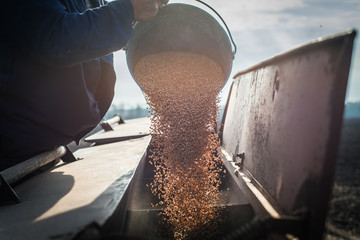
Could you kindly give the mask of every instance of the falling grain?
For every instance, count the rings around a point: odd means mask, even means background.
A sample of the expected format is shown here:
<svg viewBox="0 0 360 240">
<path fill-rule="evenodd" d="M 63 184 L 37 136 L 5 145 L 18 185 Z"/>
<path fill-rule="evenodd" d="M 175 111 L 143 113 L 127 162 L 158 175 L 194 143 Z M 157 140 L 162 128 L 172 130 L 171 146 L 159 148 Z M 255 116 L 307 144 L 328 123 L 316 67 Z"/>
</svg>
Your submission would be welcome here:
<svg viewBox="0 0 360 240">
<path fill-rule="evenodd" d="M 209 58 L 201 55 L 181 52 L 165 52 L 143 57 L 135 67 L 134 76 L 143 88 L 151 111 L 151 131 L 153 138 L 152 142 L 154 149 L 150 160 L 155 169 L 155 179 L 151 185 L 151 190 L 159 199 L 159 205 L 165 206 L 161 214 L 171 229 L 175 239 L 195 239 L 208 238 L 216 229 L 215 223 L 219 215 L 220 210 L 218 207 L 220 199 L 219 186 L 221 185 L 219 139 L 215 131 L 219 100 L 218 95 L 223 85 L 224 75 L 220 66 Z"/>
</svg>

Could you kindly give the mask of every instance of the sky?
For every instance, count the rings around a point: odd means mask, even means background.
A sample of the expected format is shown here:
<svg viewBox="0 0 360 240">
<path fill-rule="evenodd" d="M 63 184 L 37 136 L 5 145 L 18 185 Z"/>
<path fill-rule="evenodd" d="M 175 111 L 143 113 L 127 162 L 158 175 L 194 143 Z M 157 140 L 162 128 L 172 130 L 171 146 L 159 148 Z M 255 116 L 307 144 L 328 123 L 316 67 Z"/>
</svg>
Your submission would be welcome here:
<svg viewBox="0 0 360 240">
<path fill-rule="evenodd" d="M 351 29 L 360 30 L 360 0 L 254 0 L 250 1 L 238 0 L 203 0 L 217 11 L 227 23 L 237 46 L 237 53 L 233 62 L 232 71 L 229 78 L 220 95 L 223 104 L 225 103 L 233 76 L 238 72 L 269 58 L 298 46 L 322 37 L 330 36 Z M 115 68 L 117 79 L 113 104 L 120 104 L 124 107 L 130 108 L 138 106 L 146 107 L 146 101 L 140 89 L 132 78 L 127 67 L 125 52 L 121 50 L 114 54 Z M 359 35 L 355 39 L 346 98 L 344 102 L 353 102 L 360 101 L 360 44 Z M 175 1 L 200 7 L 211 14 L 210 10 L 193 0 L 179 1 Z M 170 4 L 176 2 L 171 0 Z"/>
</svg>

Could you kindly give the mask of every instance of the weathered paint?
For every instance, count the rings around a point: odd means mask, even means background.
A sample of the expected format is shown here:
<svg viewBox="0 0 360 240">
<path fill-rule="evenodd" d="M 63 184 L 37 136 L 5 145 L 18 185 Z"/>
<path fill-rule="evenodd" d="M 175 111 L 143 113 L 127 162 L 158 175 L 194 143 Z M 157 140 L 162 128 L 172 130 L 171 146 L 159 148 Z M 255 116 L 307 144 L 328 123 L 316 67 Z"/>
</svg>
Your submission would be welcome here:
<svg viewBox="0 0 360 240">
<path fill-rule="evenodd" d="M 308 235 L 306 239 L 320 239 L 326 214 L 328 201 L 334 173 L 337 149 L 341 127 L 345 95 L 355 32 L 351 31 L 329 38 L 315 41 L 270 59 L 236 75 L 231 90 L 223 122 L 224 126 L 221 131 L 223 146 L 234 155 L 244 152 L 245 156 L 242 170 L 253 182 L 257 182 L 258 188 L 277 209 L 281 213 L 291 215 L 304 208 L 308 209 L 310 218 L 307 231 Z"/>
</svg>

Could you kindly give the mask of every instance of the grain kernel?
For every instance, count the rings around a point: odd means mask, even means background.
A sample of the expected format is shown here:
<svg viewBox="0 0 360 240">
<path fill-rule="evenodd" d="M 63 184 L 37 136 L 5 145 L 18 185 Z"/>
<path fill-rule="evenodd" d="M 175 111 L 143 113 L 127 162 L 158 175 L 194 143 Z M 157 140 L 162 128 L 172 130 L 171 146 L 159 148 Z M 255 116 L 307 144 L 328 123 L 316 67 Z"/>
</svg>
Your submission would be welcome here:
<svg viewBox="0 0 360 240">
<path fill-rule="evenodd" d="M 211 239 L 211 235 L 216 231 L 216 222 L 220 215 L 220 208 L 221 202 L 219 188 L 221 181 L 221 173 L 225 172 L 221 167 L 220 152 L 219 148 L 220 142 L 215 130 L 219 109 L 218 105 L 219 99 L 218 95 L 223 85 L 224 75 L 220 66 L 208 57 L 196 54 L 181 52 L 164 52 L 146 56 L 139 60 L 134 70 L 134 76 L 143 88 L 151 113 L 151 128 L 153 149 L 150 158 L 155 170 L 154 180 L 150 185 L 152 193 L 159 197 L 159 202 L 154 206 L 161 205 L 165 208 L 160 213 L 172 232 L 174 239 Z"/>
</svg>

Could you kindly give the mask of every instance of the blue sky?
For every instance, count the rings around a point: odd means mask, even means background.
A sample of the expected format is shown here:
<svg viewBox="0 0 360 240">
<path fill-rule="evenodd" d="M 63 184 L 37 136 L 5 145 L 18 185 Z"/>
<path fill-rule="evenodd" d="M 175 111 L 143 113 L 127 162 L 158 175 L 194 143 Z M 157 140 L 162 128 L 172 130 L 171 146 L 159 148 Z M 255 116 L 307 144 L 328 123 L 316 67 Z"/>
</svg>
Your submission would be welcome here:
<svg viewBox="0 0 360 240">
<path fill-rule="evenodd" d="M 203 0 L 214 8 L 224 19 L 228 25 L 231 31 L 238 50 L 233 63 L 233 69 L 228 81 L 220 95 L 224 103 L 233 77 L 236 73 L 264 60 L 300 45 L 316 39 L 320 37 L 324 37 L 345 31 L 351 28 L 360 29 L 360 0 L 254 0 L 250 1 L 238 0 Z M 146 102 L 139 88 L 131 77 L 128 70 L 124 51 L 115 52 L 115 68 L 117 76 L 114 104 L 123 104 L 128 107 L 139 105 L 145 106 Z M 360 45 L 359 36 L 357 36 L 355 41 L 346 99 L 346 102 L 360 101 Z M 184 1 L 176 1 L 201 7 L 202 6 L 191 0 Z M 205 7 L 204 10 L 208 11 Z"/>
</svg>

